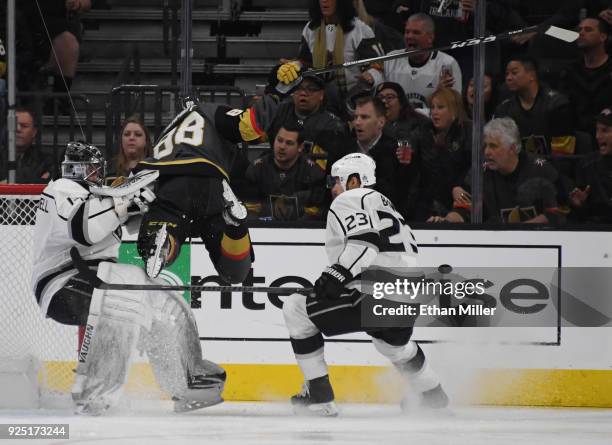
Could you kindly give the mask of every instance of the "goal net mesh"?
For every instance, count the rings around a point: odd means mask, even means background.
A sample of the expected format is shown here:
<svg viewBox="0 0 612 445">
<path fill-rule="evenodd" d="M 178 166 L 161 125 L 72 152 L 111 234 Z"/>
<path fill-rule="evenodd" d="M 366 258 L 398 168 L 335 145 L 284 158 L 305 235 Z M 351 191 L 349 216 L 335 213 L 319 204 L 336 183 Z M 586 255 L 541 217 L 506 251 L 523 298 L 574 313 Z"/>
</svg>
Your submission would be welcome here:
<svg viewBox="0 0 612 445">
<path fill-rule="evenodd" d="M 78 344 L 78 328 L 59 324 L 50 319 L 45 319 L 42 314 L 31 290 L 32 254 L 33 235 L 37 204 L 44 186 L 20 185 L 2 185 L 0 189 L 0 244 L 2 248 L 0 256 L 0 330 L 2 334 L 2 341 L 0 345 L 0 361 L 4 362 L 12 358 L 34 357 L 39 365 L 39 382 L 42 396 L 68 398 L 74 378 Z"/>
</svg>

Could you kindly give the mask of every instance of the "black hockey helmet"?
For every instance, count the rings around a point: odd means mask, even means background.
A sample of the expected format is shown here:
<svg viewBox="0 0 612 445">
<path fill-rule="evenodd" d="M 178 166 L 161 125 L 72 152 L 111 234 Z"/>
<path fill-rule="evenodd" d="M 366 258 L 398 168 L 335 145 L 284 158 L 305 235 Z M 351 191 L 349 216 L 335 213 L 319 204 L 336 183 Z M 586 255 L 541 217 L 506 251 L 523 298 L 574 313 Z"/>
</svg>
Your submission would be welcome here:
<svg viewBox="0 0 612 445">
<path fill-rule="evenodd" d="M 61 167 L 62 173 L 62 177 L 78 181 L 83 181 L 89 184 L 96 185 L 103 185 L 106 174 L 106 161 L 100 150 L 96 146 L 82 142 L 68 142 Z"/>
</svg>

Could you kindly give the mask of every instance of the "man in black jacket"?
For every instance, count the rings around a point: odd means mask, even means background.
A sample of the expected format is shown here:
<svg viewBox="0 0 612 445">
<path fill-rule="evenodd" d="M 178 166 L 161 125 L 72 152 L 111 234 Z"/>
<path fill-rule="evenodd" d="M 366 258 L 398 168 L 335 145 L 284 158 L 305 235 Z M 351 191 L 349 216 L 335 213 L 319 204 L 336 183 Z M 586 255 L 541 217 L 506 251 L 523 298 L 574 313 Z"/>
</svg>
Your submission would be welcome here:
<svg viewBox="0 0 612 445">
<path fill-rule="evenodd" d="M 575 139 L 573 114 L 569 101 L 566 96 L 539 83 L 537 62 L 529 56 L 517 56 L 509 61 L 506 68 L 506 84 L 509 90 L 513 93 L 511 97 L 499 104 L 494 113 L 495 117 L 510 117 L 515 121 L 519 129 L 523 147 L 527 152 L 546 157 L 554 155 L 573 155 L 575 151 Z"/>
<path fill-rule="evenodd" d="M 612 60 L 607 52 L 606 47 L 609 35 L 609 25 L 601 18 L 586 18 L 580 22 L 578 27 L 579 35 L 576 45 L 583 55 L 579 60 L 575 60 L 561 72 L 561 81 L 559 85 L 560 91 L 569 97 L 575 113 L 577 129 L 592 134 L 595 126 L 595 116 L 603 109 L 612 104 Z"/>
<path fill-rule="evenodd" d="M 281 126 L 276 135 L 273 145 L 273 152 L 255 161 L 246 171 L 246 179 L 257 187 L 258 199 L 262 201 L 262 209 L 266 209 L 265 213 L 279 220 L 294 220 L 304 218 L 319 219 L 325 194 L 324 181 L 324 172 L 312 161 L 302 154 L 304 139 L 301 129 L 297 123 L 292 121 L 288 121 Z"/>
<path fill-rule="evenodd" d="M 36 139 L 38 132 L 35 115 L 32 110 L 24 108 L 18 108 L 15 113 L 17 120 L 16 135 L 16 183 L 33 183 L 44 184 L 49 182 L 55 175 L 57 170 L 55 161 L 53 157 L 43 152 L 36 143 Z M 5 181 L 8 177 L 8 156 L 5 150 L 0 161 L 2 165 L 0 169 L 0 181 Z"/>
<path fill-rule="evenodd" d="M 569 195 L 572 211 L 571 216 L 574 221 L 583 222 L 612 223 L 612 108 L 605 108 L 596 117 L 596 138 L 599 150 L 586 156 L 580 164 L 577 171 L 576 186 Z"/>
<path fill-rule="evenodd" d="M 518 128 L 515 122 L 509 118 L 496 118 L 486 124 L 484 128 L 485 151 L 485 168 L 483 190 L 483 221 L 487 223 L 548 223 L 557 225 L 565 222 L 567 208 L 562 205 L 566 198 L 558 172 L 546 160 L 521 151 L 521 143 Z M 431 217 L 429 222 L 463 222 L 470 220 L 470 208 L 456 208 L 444 217 Z"/>
<path fill-rule="evenodd" d="M 417 161 L 414 157 L 412 162 L 407 165 L 401 165 L 396 155 L 397 141 L 384 133 L 383 129 L 386 123 L 386 107 L 379 97 L 366 96 L 356 100 L 355 116 L 353 122 L 355 134 L 355 141 L 352 151 L 367 154 L 376 161 L 376 173 L 377 181 L 374 188 L 390 199 L 398 209 L 407 209 L 412 206 L 405 201 L 408 199 L 416 200 L 416 188 L 419 179 Z"/>
<path fill-rule="evenodd" d="M 281 102 L 277 110 L 273 121 L 268 133 L 268 137 L 271 145 L 275 139 L 277 133 L 283 124 L 289 120 L 297 121 L 303 128 L 302 132 L 305 143 L 305 154 L 310 155 L 323 170 L 328 173 L 333 163 L 349 152 L 345 148 L 349 138 L 347 125 L 334 114 L 326 110 L 324 105 L 325 97 L 325 81 L 320 77 L 304 72 L 302 81 L 292 94 L 290 99 Z"/>
</svg>

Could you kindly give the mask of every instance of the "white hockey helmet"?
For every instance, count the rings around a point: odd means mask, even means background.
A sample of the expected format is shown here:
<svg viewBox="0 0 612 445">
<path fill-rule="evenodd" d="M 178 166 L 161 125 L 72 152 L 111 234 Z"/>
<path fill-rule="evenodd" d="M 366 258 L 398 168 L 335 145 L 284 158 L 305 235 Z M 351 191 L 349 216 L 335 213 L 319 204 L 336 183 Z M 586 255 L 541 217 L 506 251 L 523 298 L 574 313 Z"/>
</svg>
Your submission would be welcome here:
<svg viewBox="0 0 612 445">
<path fill-rule="evenodd" d="M 96 185 L 103 185 L 106 173 L 106 161 L 100 150 L 93 145 L 82 142 L 69 142 L 64 155 L 64 159 L 61 165 L 62 177 L 78 181 L 83 181 L 89 184 Z"/>
<path fill-rule="evenodd" d="M 372 186 L 376 184 L 376 178 L 375 173 L 376 165 L 374 160 L 368 155 L 360 153 L 353 153 L 346 155 L 333 164 L 331 170 L 331 176 L 334 182 L 337 177 L 340 181 L 341 185 L 346 189 L 347 183 L 351 175 L 355 174 L 359 175 L 360 182 L 362 187 Z"/>
</svg>

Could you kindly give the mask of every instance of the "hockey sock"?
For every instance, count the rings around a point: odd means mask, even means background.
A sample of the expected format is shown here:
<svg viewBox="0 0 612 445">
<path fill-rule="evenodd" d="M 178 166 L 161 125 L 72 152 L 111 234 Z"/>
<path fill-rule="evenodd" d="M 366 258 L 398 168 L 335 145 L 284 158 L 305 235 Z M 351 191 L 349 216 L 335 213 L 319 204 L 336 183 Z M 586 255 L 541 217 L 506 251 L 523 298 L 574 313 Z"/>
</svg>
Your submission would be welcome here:
<svg viewBox="0 0 612 445">
<path fill-rule="evenodd" d="M 297 339 L 291 338 L 291 343 L 299 366 L 306 380 L 312 380 L 324 376 L 328 374 L 328 368 L 324 358 L 324 341 L 320 332 L 313 336 L 303 339 Z"/>
</svg>

